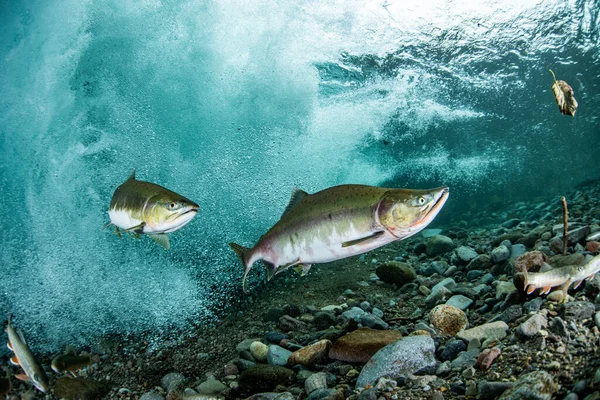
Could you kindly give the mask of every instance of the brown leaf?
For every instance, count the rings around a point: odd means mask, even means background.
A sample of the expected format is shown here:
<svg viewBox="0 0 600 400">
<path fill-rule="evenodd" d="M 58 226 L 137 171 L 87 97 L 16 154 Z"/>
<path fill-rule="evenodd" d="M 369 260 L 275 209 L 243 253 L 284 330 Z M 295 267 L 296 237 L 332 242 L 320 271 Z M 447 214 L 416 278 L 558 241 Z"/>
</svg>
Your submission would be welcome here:
<svg viewBox="0 0 600 400">
<path fill-rule="evenodd" d="M 553 74 L 554 80 L 554 84 L 552 85 L 552 89 L 556 100 L 560 110 L 562 114 L 574 116 L 578 106 L 578 104 L 574 96 L 573 89 L 565 81 L 561 80 L 557 81 L 555 76 L 552 70 L 549 71 Z"/>
</svg>

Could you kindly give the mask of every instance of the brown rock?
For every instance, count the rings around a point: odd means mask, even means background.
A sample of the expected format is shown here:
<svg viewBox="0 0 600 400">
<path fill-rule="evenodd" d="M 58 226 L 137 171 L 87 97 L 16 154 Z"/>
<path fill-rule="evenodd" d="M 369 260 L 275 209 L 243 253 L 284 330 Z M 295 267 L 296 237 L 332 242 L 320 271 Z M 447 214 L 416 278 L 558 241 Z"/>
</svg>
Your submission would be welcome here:
<svg viewBox="0 0 600 400">
<path fill-rule="evenodd" d="M 598 251 L 600 247 L 600 242 L 595 241 L 591 241 L 586 244 L 586 248 L 589 252 L 594 253 L 598 252 Z"/>
<path fill-rule="evenodd" d="M 540 251 L 530 251 L 518 257 L 515 261 L 515 272 L 525 273 L 526 272 L 536 272 L 540 269 L 544 262 L 549 261 L 546 255 Z"/>
<path fill-rule="evenodd" d="M 329 353 L 329 358 L 347 362 L 354 362 L 365 363 L 381 348 L 401 338 L 402 336 L 399 331 L 393 330 L 379 330 L 363 327 L 339 338 L 333 345 Z"/>
<path fill-rule="evenodd" d="M 446 304 L 442 304 L 437 306 L 430 312 L 429 317 L 430 322 L 433 326 L 444 334 L 447 335 L 453 336 L 468 326 L 468 321 L 464 311 L 456 307 Z"/>
<path fill-rule="evenodd" d="M 306 367 L 310 367 L 327 359 L 327 356 L 332 345 L 331 341 L 327 340 L 321 340 L 321 341 L 305 347 L 294 352 L 290 356 L 288 360 L 288 364 L 292 366 L 298 364 L 302 365 Z"/>
<path fill-rule="evenodd" d="M 493 362 L 501 353 L 500 349 L 496 347 L 490 349 L 486 349 L 482 351 L 482 352 L 478 357 L 476 361 L 476 366 L 483 371 L 487 371 L 491 366 Z"/>
</svg>

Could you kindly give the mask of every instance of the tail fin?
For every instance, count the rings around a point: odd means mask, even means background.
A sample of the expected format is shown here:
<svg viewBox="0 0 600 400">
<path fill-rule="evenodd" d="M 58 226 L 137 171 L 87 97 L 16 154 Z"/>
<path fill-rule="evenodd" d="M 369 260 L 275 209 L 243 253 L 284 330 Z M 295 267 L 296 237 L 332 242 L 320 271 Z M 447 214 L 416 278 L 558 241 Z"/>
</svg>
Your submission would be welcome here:
<svg viewBox="0 0 600 400">
<path fill-rule="evenodd" d="M 242 246 L 232 242 L 228 244 L 237 255 L 240 259 L 243 265 L 245 271 L 243 279 L 243 289 L 244 293 L 247 293 L 247 286 L 246 282 L 247 276 L 252 266 L 247 265 L 247 256 L 251 249 Z"/>
</svg>

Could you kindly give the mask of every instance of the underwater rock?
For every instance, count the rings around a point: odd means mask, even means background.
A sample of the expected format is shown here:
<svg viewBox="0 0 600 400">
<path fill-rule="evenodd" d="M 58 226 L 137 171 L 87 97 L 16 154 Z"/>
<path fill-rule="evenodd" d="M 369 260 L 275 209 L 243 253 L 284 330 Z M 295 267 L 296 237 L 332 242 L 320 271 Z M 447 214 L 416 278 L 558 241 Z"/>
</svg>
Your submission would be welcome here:
<svg viewBox="0 0 600 400">
<path fill-rule="evenodd" d="M 378 351 L 389 344 L 398 340 L 402 337 L 401 333 L 395 330 L 387 330 L 381 331 L 362 327 L 338 339 L 333 345 L 329 353 L 329 358 L 347 362 L 354 362 L 365 363 Z"/>
<path fill-rule="evenodd" d="M 263 364 L 259 364 L 242 372 L 240 376 L 239 383 L 241 387 L 248 390 L 257 392 L 264 391 L 271 391 L 279 385 L 287 386 L 292 383 L 295 375 L 293 370 L 282 367 Z"/>
<path fill-rule="evenodd" d="M 563 304 L 563 309 L 564 319 L 568 321 L 573 320 L 577 321 L 581 321 L 587 319 L 592 318 L 595 312 L 595 307 L 593 303 L 585 301 L 574 301 Z"/>
<path fill-rule="evenodd" d="M 358 378 L 356 384 L 357 389 L 365 387 L 367 385 L 373 385 L 379 378 L 384 377 L 392 379 L 396 379 L 403 378 L 424 368 L 434 366 L 436 362 L 434 357 L 435 349 L 434 341 L 430 336 L 422 335 L 410 336 L 399 340 L 380 349 L 365 365 Z"/>
<path fill-rule="evenodd" d="M 446 306 L 447 305 L 453 306 L 462 310 L 466 310 L 473 302 L 469 297 L 464 296 L 460 294 L 455 294 L 446 302 Z"/>
<path fill-rule="evenodd" d="M 436 235 L 429 238 L 427 242 L 426 253 L 429 257 L 432 257 L 452 251 L 454 249 L 455 245 L 452 239 L 446 236 L 442 235 Z"/>
<path fill-rule="evenodd" d="M 201 383 L 197 388 L 199 394 L 204 394 L 211 395 L 218 394 L 222 392 L 228 388 L 228 387 L 211 375 L 206 381 Z"/>
<path fill-rule="evenodd" d="M 477 384 L 478 400 L 493 400 L 495 399 L 508 389 L 510 388 L 515 384 L 512 382 L 494 382 L 482 381 Z"/>
<path fill-rule="evenodd" d="M 361 317 L 367 313 L 362 309 L 358 307 L 352 307 L 351 309 L 346 311 L 342 313 L 342 318 L 345 322 L 346 321 L 352 320 L 360 323 Z"/>
<path fill-rule="evenodd" d="M 315 373 L 310 375 L 305 381 L 304 385 L 306 393 L 310 394 L 316 390 L 321 389 L 327 389 L 327 381 L 326 374 L 322 372 L 318 372 L 320 373 Z"/>
<path fill-rule="evenodd" d="M 268 392 L 266 393 L 262 393 L 256 394 L 247 398 L 246 400 L 296 400 L 296 398 L 293 394 L 289 392 L 277 393 L 272 392 Z M 208 400 L 210 399 L 205 399 Z"/>
<path fill-rule="evenodd" d="M 292 317 L 288 315 L 284 315 L 279 318 L 279 325 L 280 329 L 284 332 L 296 331 L 299 332 L 304 332 L 309 330 L 309 325 L 304 322 Z"/>
<path fill-rule="evenodd" d="M 319 330 L 323 330 L 336 325 L 338 321 L 338 319 L 333 312 L 319 311 L 314 316 L 312 323 L 315 327 L 315 328 Z"/>
<path fill-rule="evenodd" d="M 368 313 L 367 313 L 363 315 L 362 314 L 360 321 L 360 322 L 363 326 L 371 328 L 380 330 L 384 330 L 388 328 L 388 324 L 380 318 L 372 314 Z"/>
<path fill-rule="evenodd" d="M 377 266 L 376 273 L 379 279 L 387 283 L 394 284 L 398 287 L 402 287 L 406 283 L 412 282 L 416 278 L 416 274 L 413 268 L 409 264 L 395 261 L 391 261 Z"/>
<path fill-rule="evenodd" d="M 494 360 L 501 354 L 501 349 L 495 347 L 491 349 L 484 349 L 478 357 L 476 361 L 476 365 L 480 370 L 485 371 L 489 370 Z"/>
<path fill-rule="evenodd" d="M 110 386 L 105 383 L 86 378 L 79 378 L 61 377 L 56 382 L 54 386 L 54 395 L 59 398 L 78 400 L 93 400 L 104 397 L 110 390 Z"/>
<path fill-rule="evenodd" d="M 161 384 L 164 389 L 169 393 L 174 391 L 178 391 L 182 390 L 185 382 L 185 377 L 178 373 L 170 373 L 166 375 L 161 379 Z"/>
<path fill-rule="evenodd" d="M 267 360 L 267 355 L 269 348 L 268 346 L 263 343 L 259 341 L 254 341 L 250 346 L 250 351 L 253 357 L 258 361 L 263 362 Z"/>
<path fill-rule="evenodd" d="M 453 339 L 448 342 L 444 347 L 439 357 L 440 361 L 450 361 L 455 359 L 459 354 L 467 349 L 467 347 L 464 341 L 457 339 Z"/>
<path fill-rule="evenodd" d="M 268 349 L 267 358 L 267 363 L 271 365 L 284 366 L 288 365 L 288 360 L 292 352 L 280 346 L 276 345 L 270 345 Z"/>
<path fill-rule="evenodd" d="M 318 342 L 307 346 L 292 353 L 288 360 L 289 365 L 296 365 L 298 364 L 306 367 L 310 367 L 327 359 L 328 352 L 332 345 L 331 341 L 327 340 L 322 340 Z"/>
<path fill-rule="evenodd" d="M 525 339 L 529 339 L 533 337 L 538 334 L 541 329 L 548 326 L 548 322 L 546 317 L 540 314 L 535 314 L 529 318 L 518 327 L 516 332 L 520 337 Z"/>
<path fill-rule="evenodd" d="M 470 271 L 471 270 L 479 270 L 484 271 L 488 270 L 491 265 L 491 260 L 490 256 L 486 255 L 479 255 L 469 262 L 469 263 L 466 268 Z"/>
<path fill-rule="evenodd" d="M 147 392 L 143 394 L 140 398 L 140 400 L 164 400 L 165 398 L 161 395 L 153 391 L 149 392 Z"/>
<path fill-rule="evenodd" d="M 445 335 L 453 336 L 460 331 L 466 328 L 468 321 L 464 311 L 454 306 L 446 304 L 442 304 L 435 307 L 429 314 L 429 321 L 433 326 Z"/>
<path fill-rule="evenodd" d="M 470 262 L 478 256 L 477 252 L 471 248 L 466 246 L 461 246 L 457 248 L 455 252 L 457 257 L 461 262 L 464 266 L 464 264 L 468 264 Z"/>
<path fill-rule="evenodd" d="M 524 399 L 531 400 L 550 400 L 553 394 L 557 392 L 559 387 L 550 374 L 544 371 L 536 371 L 523 375 L 514 383 L 513 387 L 508 389 L 500 396 L 498 400 L 520 400 Z"/>
<path fill-rule="evenodd" d="M 510 251 L 505 245 L 501 245 L 492 250 L 491 257 L 492 263 L 496 264 L 506 260 L 510 257 Z"/>
<path fill-rule="evenodd" d="M 502 339 L 506 336 L 509 329 L 508 325 L 502 321 L 495 321 L 497 322 L 488 323 L 481 325 L 459 332 L 456 337 L 468 343 L 473 339 L 479 339 L 480 341 L 489 340 L 493 340 Z"/>
</svg>

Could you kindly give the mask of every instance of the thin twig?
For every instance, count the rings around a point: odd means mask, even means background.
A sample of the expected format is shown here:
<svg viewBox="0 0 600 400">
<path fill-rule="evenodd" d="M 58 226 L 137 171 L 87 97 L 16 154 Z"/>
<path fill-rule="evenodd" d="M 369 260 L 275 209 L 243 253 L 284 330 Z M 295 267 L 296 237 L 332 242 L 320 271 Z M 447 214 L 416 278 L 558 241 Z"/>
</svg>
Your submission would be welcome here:
<svg viewBox="0 0 600 400">
<path fill-rule="evenodd" d="M 568 211 L 566 199 L 564 196 L 561 198 L 563 209 L 563 255 L 566 255 L 568 242 Z"/>
</svg>

